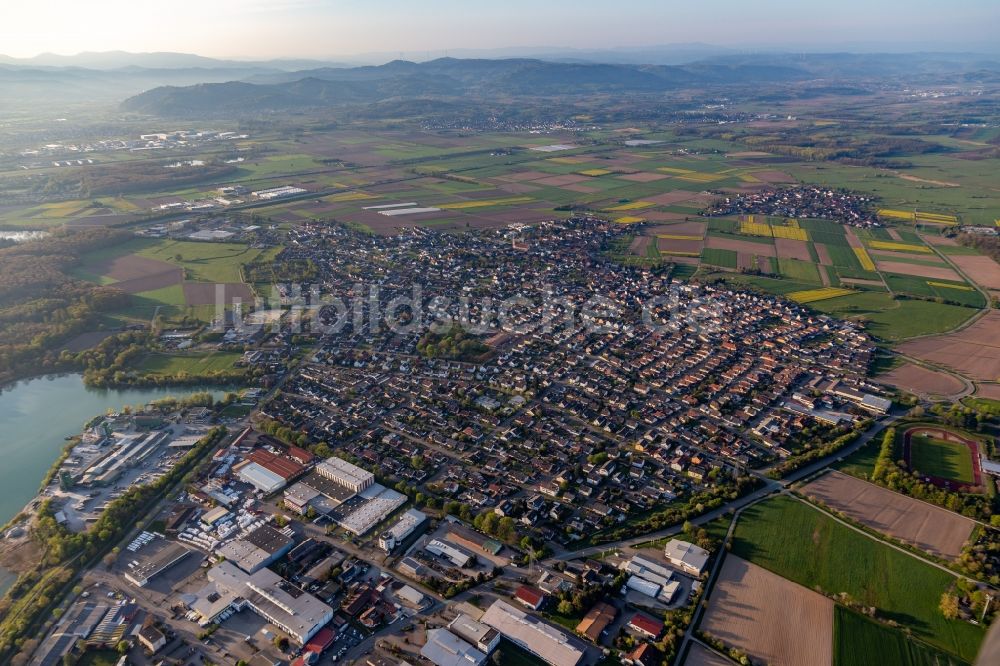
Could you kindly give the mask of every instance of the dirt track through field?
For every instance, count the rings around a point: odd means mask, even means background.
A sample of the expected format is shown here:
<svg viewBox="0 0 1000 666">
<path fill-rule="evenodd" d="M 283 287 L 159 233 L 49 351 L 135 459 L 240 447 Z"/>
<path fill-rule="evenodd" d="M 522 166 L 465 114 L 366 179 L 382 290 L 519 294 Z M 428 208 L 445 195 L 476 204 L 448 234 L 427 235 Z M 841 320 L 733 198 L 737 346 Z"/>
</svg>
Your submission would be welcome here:
<svg viewBox="0 0 1000 666">
<path fill-rule="evenodd" d="M 954 560 L 961 554 L 962 548 L 975 526 L 975 522 L 945 509 L 934 506 L 839 472 L 831 472 L 804 486 L 802 492 L 834 510 L 877 531 L 914 546 L 933 555 Z"/>
<path fill-rule="evenodd" d="M 728 645 L 742 649 L 755 660 L 776 666 L 832 666 L 834 604 L 832 600 L 732 555 L 727 555 L 723 564 L 718 581 L 709 598 L 709 607 L 701 626 L 704 631 Z"/>
</svg>

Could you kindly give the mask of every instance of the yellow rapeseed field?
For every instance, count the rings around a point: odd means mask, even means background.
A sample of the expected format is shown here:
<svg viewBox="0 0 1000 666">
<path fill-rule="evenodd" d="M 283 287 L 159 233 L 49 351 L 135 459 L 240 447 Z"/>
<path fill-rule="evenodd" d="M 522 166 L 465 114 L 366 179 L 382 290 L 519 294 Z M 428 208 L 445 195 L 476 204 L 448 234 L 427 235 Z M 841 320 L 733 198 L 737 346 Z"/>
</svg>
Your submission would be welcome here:
<svg viewBox="0 0 1000 666">
<path fill-rule="evenodd" d="M 655 206 L 655 202 L 641 201 L 635 201 L 608 208 L 609 211 L 622 211 L 639 210 Z"/>
<path fill-rule="evenodd" d="M 332 203 L 346 202 L 373 198 L 373 195 L 361 192 L 346 192 L 344 193 L 337 194 L 322 198 L 324 201 Z"/>
<path fill-rule="evenodd" d="M 919 245 L 907 243 L 889 241 L 871 240 L 867 243 L 871 249 L 891 251 L 922 253 L 928 254 L 932 253 L 931 249 L 923 245 Z"/>
<path fill-rule="evenodd" d="M 863 269 L 867 271 L 875 271 L 876 267 L 870 256 L 864 248 L 852 248 L 857 257 Z"/>
<path fill-rule="evenodd" d="M 974 291 L 974 288 L 966 285 L 953 284 L 934 281 L 927 281 L 927 285 L 934 287 L 948 288 L 953 289 L 965 291 Z"/>
<path fill-rule="evenodd" d="M 808 241 L 809 237 L 806 230 L 794 227 L 776 226 L 772 226 L 771 229 L 772 233 L 775 238 L 787 239 L 804 241 Z"/>
<path fill-rule="evenodd" d="M 680 175 L 695 173 L 694 171 L 687 169 L 671 167 L 660 167 L 656 169 L 663 172 Z"/>
<path fill-rule="evenodd" d="M 748 216 L 748 221 L 740 221 L 739 226 L 740 233 L 748 235 L 772 237 L 771 225 L 767 223 L 753 222 L 753 216 Z"/>
<path fill-rule="evenodd" d="M 453 210 L 466 209 L 496 206 L 511 205 L 525 203 L 533 201 L 532 197 L 509 197 L 509 198 L 486 200 L 475 200 L 437 204 L 435 207 Z"/>
<path fill-rule="evenodd" d="M 832 287 L 814 289 L 791 292 L 787 294 L 789 298 L 801 304 L 809 303 L 838 297 L 848 295 L 854 293 L 852 290 Z"/>
<path fill-rule="evenodd" d="M 908 221 L 914 221 L 914 215 L 913 211 L 909 211 L 892 209 L 879 209 L 877 212 L 879 216 L 887 218 Z"/>
</svg>

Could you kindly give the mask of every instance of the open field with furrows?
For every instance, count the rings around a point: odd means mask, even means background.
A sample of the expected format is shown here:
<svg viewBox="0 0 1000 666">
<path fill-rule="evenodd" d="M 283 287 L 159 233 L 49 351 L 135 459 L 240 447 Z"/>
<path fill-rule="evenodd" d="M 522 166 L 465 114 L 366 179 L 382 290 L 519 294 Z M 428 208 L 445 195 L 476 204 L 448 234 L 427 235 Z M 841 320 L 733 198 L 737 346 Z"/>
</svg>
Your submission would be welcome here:
<svg viewBox="0 0 1000 666">
<path fill-rule="evenodd" d="M 893 620 L 910 629 L 917 638 L 954 654 L 967 661 L 973 659 L 984 636 L 984 629 L 959 620 L 945 620 L 938 608 L 940 597 L 953 584 L 954 576 L 837 522 L 822 512 L 798 500 L 786 497 L 777 497 L 748 508 L 741 515 L 734 534 L 732 553 L 809 589 L 819 590 L 828 595 L 847 593 L 855 602 L 875 607 L 877 617 Z"/>
<path fill-rule="evenodd" d="M 859 523 L 939 557 L 956 560 L 975 526 L 974 521 L 949 511 L 899 494 L 859 479 L 837 472 L 831 472 L 800 488 L 803 494 Z"/>
<path fill-rule="evenodd" d="M 971 325 L 957 332 L 945 335 L 923 338 L 906 343 L 899 348 L 901 352 L 919 359 L 948 367 L 970 378 L 985 381 L 1000 381 L 1000 337 L 996 334 L 1000 327 L 1000 311 L 991 310 Z"/>
<path fill-rule="evenodd" d="M 965 387 L 964 383 L 957 378 L 947 373 L 931 369 L 912 363 L 905 363 L 888 372 L 877 376 L 877 381 L 917 395 L 929 395 L 945 397 L 952 396 L 960 393 Z"/>
<path fill-rule="evenodd" d="M 805 663 L 820 666 L 832 664 L 832 648 L 834 604 L 830 599 L 737 557 L 731 555 L 726 557 L 716 583 L 710 594 L 708 609 L 699 628 L 729 646 L 744 650 L 754 661 L 779 666 L 798 666 Z M 790 626 L 796 627 L 794 632 L 787 631 Z"/>
</svg>

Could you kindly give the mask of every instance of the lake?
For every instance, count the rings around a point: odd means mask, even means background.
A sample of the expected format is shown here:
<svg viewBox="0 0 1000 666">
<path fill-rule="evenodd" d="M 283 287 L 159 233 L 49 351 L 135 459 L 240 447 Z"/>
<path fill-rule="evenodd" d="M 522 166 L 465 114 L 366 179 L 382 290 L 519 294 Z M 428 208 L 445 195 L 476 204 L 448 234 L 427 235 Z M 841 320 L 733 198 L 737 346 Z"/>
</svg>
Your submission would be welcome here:
<svg viewBox="0 0 1000 666">
<path fill-rule="evenodd" d="M 4 524 L 13 517 L 34 497 L 45 474 L 63 450 L 66 435 L 78 435 L 87 421 L 112 409 L 116 410 L 126 405 L 140 405 L 168 396 L 181 397 L 211 389 L 218 399 L 223 392 L 219 387 L 143 388 L 116 390 L 86 388 L 79 373 L 49 376 L 20 381 L 5 388 L 0 394 L 0 509 L 0 524 Z"/>
</svg>

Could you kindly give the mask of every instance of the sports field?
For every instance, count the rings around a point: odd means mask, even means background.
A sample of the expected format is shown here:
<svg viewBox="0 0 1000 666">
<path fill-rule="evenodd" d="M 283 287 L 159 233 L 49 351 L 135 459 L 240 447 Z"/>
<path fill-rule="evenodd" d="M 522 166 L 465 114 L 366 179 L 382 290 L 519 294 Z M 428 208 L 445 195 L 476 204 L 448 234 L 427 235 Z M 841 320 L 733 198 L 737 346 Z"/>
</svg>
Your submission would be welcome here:
<svg viewBox="0 0 1000 666">
<path fill-rule="evenodd" d="M 797 500 L 786 497 L 777 497 L 748 508 L 740 517 L 734 535 L 732 553 L 807 588 L 818 590 L 830 595 L 845 593 L 859 603 L 875 607 L 879 616 L 894 619 L 911 630 L 916 637 L 971 662 L 984 636 L 984 629 L 961 621 L 945 620 L 938 608 L 940 597 L 953 583 L 955 576 L 890 547 L 837 522 L 822 512 Z"/>
<path fill-rule="evenodd" d="M 910 439 L 909 461 L 912 469 L 922 474 L 969 484 L 975 483 L 972 455 L 967 445 L 960 443 L 946 441 L 929 436 L 913 435 Z"/>
</svg>

